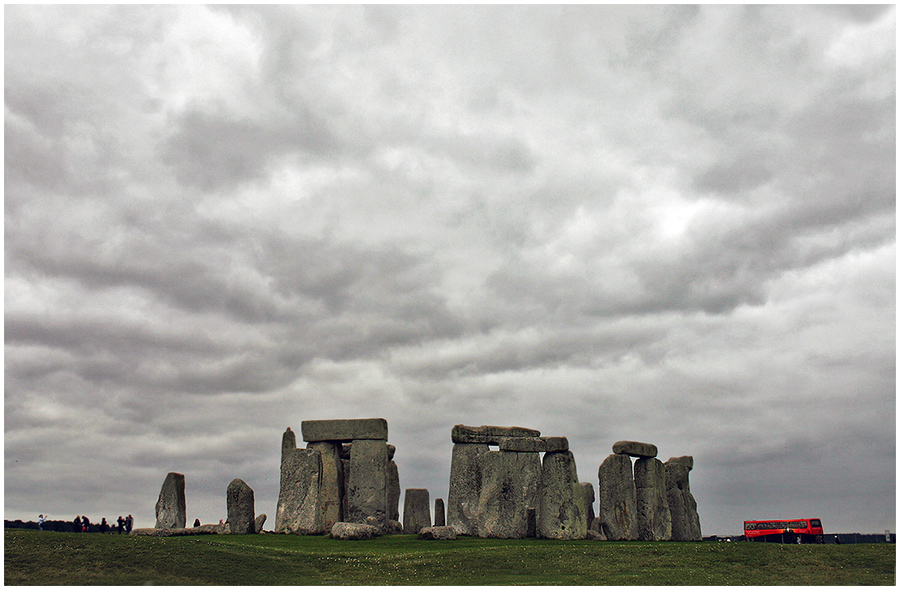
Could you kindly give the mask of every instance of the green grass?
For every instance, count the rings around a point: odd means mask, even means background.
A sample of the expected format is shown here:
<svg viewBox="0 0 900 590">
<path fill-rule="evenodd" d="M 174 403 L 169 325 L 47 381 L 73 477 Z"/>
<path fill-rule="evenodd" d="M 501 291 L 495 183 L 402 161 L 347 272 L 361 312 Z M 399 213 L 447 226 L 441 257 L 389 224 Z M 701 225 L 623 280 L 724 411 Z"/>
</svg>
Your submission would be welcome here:
<svg viewBox="0 0 900 590">
<path fill-rule="evenodd" d="M 463 537 L 451 542 L 421 541 L 410 535 L 390 536 L 368 541 L 337 541 L 324 536 L 254 535 L 216 535 L 166 538 L 62 533 L 7 529 L 5 533 L 5 584 L 10 585 L 138 585 L 142 584 L 175 585 L 895 585 L 895 544 L 822 545 L 793 545 L 742 543 L 621 543 L 584 541 L 496 540 Z"/>
</svg>

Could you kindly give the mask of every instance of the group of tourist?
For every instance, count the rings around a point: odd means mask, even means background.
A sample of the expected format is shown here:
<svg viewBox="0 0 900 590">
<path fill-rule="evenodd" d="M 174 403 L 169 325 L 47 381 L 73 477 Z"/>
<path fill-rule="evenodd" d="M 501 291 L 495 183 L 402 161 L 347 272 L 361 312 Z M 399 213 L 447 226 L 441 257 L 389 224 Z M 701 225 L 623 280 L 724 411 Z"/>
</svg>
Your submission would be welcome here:
<svg viewBox="0 0 900 590">
<path fill-rule="evenodd" d="M 87 516 L 76 516 L 72 523 L 74 532 L 95 532 L 106 533 L 115 530 L 120 534 L 124 532 L 129 534 L 133 527 L 134 518 L 130 514 L 126 517 L 119 516 L 115 525 L 111 525 L 107 522 L 106 518 L 102 518 L 100 524 L 92 524 Z M 38 520 L 39 529 L 43 530 L 43 526 L 46 518 L 41 513 Z"/>
</svg>

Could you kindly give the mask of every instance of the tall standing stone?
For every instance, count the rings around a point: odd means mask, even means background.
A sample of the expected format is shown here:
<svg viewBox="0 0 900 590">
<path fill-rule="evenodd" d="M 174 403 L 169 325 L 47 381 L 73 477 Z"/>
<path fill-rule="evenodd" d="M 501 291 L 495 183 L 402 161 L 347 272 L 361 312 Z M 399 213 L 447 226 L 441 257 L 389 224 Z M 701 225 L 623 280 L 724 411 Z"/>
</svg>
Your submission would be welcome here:
<svg viewBox="0 0 900 590">
<path fill-rule="evenodd" d="M 475 535 L 477 528 L 478 507 L 482 484 L 481 465 L 479 458 L 489 452 L 489 446 L 485 443 L 476 443 L 470 444 L 458 443 L 453 446 L 452 453 L 446 521 L 448 525 L 455 527 L 458 534 L 465 535 Z"/>
<path fill-rule="evenodd" d="M 666 483 L 666 466 L 657 458 L 640 457 L 634 462 L 634 477 L 636 492 L 637 518 L 637 531 L 638 539 L 644 541 L 661 541 L 670 540 L 672 535 L 672 521 L 668 501 Z"/>
<path fill-rule="evenodd" d="M 571 451 L 548 453 L 544 454 L 540 484 L 539 503 L 537 513 L 537 535 L 544 538 L 561 540 L 584 539 L 587 532 L 587 523 L 585 515 L 584 492 L 578 480 L 575 460 Z"/>
<path fill-rule="evenodd" d="M 185 477 L 182 473 L 169 472 L 166 477 L 162 486 L 156 506 L 156 515 L 157 519 L 155 529 L 184 528 L 186 524 Z"/>
<path fill-rule="evenodd" d="M 582 491 L 583 491 L 586 516 L 586 524 L 589 529 L 591 524 L 596 515 L 594 510 L 595 492 L 592 483 L 588 482 L 581 482 Z"/>
<path fill-rule="evenodd" d="M 482 455 L 482 483 L 477 514 L 476 536 L 487 538 L 525 538 L 528 533 L 528 509 L 533 508 L 537 498 L 529 497 L 534 494 L 541 471 L 541 464 L 537 453 L 523 453 L 507 451 L 491 451 Z"/>
<path fill-rule="evenodd" d="M 321 454 L 317 449 L 295 449 L 287 455 L 282 464 L 279 498 L 276 512 L 275 533 L 317 534 L 325 531 L 323 514 L 319 494 L 323 468 Z"/>
<path fill-rule="evenodd" d="M 349 514 L 345 515 L 345 521 L 354 523 L 371 524 L 367 519 L 372 518 L 380 528 L 384 529 L 388 523 L 388 454 L 386 441 L 382 439 L 364 439 L 352 441 L 349 470 L 349 479 L 347 489 Z"/>
<path fill-rule="evenodd" d="M 388 518 L 392 521 L 399 521 L 399 503 L 401 491 L 398 466 L 393 459 L 396 450 L 393 444 L 387 444 L 389 461 L 388 468 Z"/>
<path fill-rule="evenodd" d="M 441 527 L 446 526 L 446 519 L 445 504 L 443 498 L 436 498 L 434 505 L 434 527 Z"/>
<path fill-rule="evenodd" d="M 403 534 L 418 534 L 420 529 L 432 526 L 430 512 L 430 501 L 428 489 L 406 489 L 405 496 L 403 518 Z"/>
<path fill-rule="evenodd" d="M 636 511 L 636 492 L 634 484 L 631 460 L 629 456 L 622 454 L 611 454 L 603 462 L 598 470 L 599 486 L 599 516 L 601 520 L 602 532 L 609 541 L 630 540 L 637 540 Z"/>
<path fill-rule="evenodd" d="M 343 521 L 343 468 L 341 463 L 340 452 L 341 442 L 320 441 L 318 442 L 309 442 L 306 448 L 319 451 L 322 459 L 322 478 L 320 482 L 319 498 L 321 505 L 324 529 L 330 531 L 333 525 L 337 522 Z"/>
<path fill-rule="evenodd" d="M 689 472 L 694 464 L 691 456 L 671 458 L 665 463 L 665 470 L 667 498 L 671 516 L 672 540 L 679 541 L 701 541 L 702 537 L 696 502 L 690 491 L 689 480 Z"/>
<path fill-rule="evenodd" d="M 288 426 L 282 437 L 282 449 L 281 458 L 283 463 L 288 456 L 297 448 L 296 437 L 295 433 Z"/>
<path fill-rule="evenodd" d="M 226 489 L 227 505 L 227 512 L 231 533 L 236 534 L 256 534 L 255 519 L 255 504 L 253 491 L 242 479 L 234 479 Z"/>
</svg>

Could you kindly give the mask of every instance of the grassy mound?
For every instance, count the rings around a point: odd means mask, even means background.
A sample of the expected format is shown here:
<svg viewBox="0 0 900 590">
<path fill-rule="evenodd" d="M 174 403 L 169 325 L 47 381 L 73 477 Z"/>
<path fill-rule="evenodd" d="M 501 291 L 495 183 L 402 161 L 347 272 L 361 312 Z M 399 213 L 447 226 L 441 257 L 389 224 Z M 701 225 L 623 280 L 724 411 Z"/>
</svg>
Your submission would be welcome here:
<svg viewBox="0 0 900 590">
<path fill-rule="evenodd" d="M 626 543 L 535 540 L 494 540 L 464 537 L 448 542 L 422 541 L 411 535 L 390 536 L 368 541 L 337 541 L 324 536 L 252 535 L 218 535 L 166 538 L 5 530 L 5 584 L 10 585 L 143 585 L 420 585 L 895 585 L 895 544 L 824 545 L 792 545 L 741 543 Z"/>
</svg>

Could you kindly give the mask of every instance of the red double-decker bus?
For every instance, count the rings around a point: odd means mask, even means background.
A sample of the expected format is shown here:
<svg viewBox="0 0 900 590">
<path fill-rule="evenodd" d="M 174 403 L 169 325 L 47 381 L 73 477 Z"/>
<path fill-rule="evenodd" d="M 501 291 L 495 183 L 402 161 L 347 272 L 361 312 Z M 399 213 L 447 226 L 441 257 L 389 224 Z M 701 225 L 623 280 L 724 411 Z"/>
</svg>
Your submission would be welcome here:
<svg viewBox="0 0 900 590">
<path fill-rule="evenodd" d="M 744 521 L 744 534 L 747 541 L 791 543 L 824 543 L 824 534 L 821 519 L 814 519 Z"/>
</svg>

